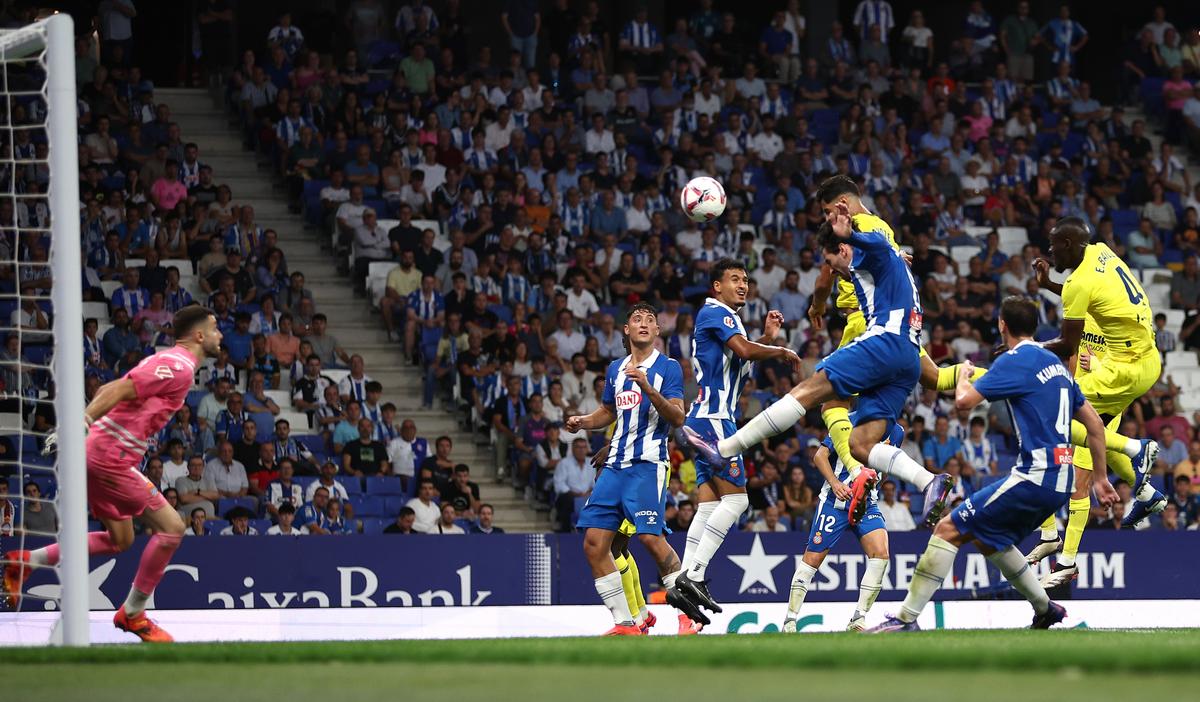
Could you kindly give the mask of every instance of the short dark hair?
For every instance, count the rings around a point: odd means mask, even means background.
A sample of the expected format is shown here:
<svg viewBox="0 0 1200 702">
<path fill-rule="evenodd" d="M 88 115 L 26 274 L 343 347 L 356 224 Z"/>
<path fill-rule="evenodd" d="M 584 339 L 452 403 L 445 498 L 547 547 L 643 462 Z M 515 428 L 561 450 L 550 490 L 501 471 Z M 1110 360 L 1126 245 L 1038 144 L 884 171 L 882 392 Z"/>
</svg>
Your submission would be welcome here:
<svg viewBox="0 0 1200 702">
<path fill-rule="evenodd" d="M 978 426 L 985 426 L 986 423 L 983 417 L 977 416 L 971 419 L 969 423 L 971 427 Z"/>
<path fill-rule="evenodd" d="M 383 389 L 382 384 L 377 381 L 371 381 L 365 384 L 365 390 L 367 393 L 378 392 L 382 393 Z"/>
<path fill-rule="evenodd" d="M 278 514 L 295 514 L 295 508 L 293 504 L 289 502 L 283 502 L 278 509 Z"/>
<path fill-rule="evenodd" d="M 652 304 L 645 302 L 638 302 L 629 308 L 626 317 L 627 322 L 636 312 L 645 312 L 657 317 L 657 311 Z"/>
<path fill-rule="evenodd" d="M 838 174 L 825 179 L 818 188 L 816 195 L 818 200 L 823 204 L 828 204 L 843 195 L 852 195 L 858 198 L 861 194 L 859 188 L 853 179 L 845 175 Z"/>
<path fill-rule="evenodd" d="M 722 280 L 726 271 L 731 270 L 746 270 L 745 264 L 732 258 L 727 257 L 719 259 L 710 269 L 709 278 L 710 285 Z"/>
<path fill-rule="evenodd" d="M 1005 322 L 1011 335 L 1021 337 L 1032 337 L 1037 328 L 1039 316 L 1037 306 L 1033 301 L 1017 296 L 1009 296 L 1002 301 L 1000 312 L 1000 319 Z"/>
<path fill-rule="evenodd" d="M 405 506 L 399 511 L 398 518 L 402 519 L 403 518 L 409 516 L 415 516 L 415 512 L 412 508 Z"/>
<path fill-rule="evenodd" d="M 824 221 L 818 229 L 816 239 L 818 245 L 824 252 L 831 253 L 837 252 L 843 240 L 834 231 L 832 225 L 829 221 Z"/>
<path fill-rule="evenodd" d="M 172 325 L 176 339 L 184 337 L 206 321 L 210 316 L 214 316 L 213 312 L 207 308 L 193 303 L 181 309 L 173 316 Z"/>
</svg>

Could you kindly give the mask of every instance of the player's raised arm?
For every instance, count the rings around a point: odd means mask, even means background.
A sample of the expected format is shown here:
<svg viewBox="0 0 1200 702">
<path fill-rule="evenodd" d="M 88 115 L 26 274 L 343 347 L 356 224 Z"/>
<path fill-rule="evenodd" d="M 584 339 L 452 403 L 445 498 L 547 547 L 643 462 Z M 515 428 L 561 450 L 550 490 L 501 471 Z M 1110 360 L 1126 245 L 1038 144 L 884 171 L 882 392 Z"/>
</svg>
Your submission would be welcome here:
<svg viewBox="0 0 1200 702">
<path fill-rule="evenodd" d="M 972 362 L 967 361 L 960 365 L 955 394 L 955 403 L 956 409 L 965 410 L 971 410 L 986 399 L 974 386 L 971 381 L 975 369 Z"/>
<path fill-rule="evenodd" d="M 808 316 L 813 329 L 820 330 L 824 325 L 824 316 L 826 312 L 826 306 L 832 292 L 835 280 L 833 269 L 826 263 L 822 263 L 815 283 L 813 295 L 810 300 L 810 305 Z"/>
<path fill-rule="evenodd" d="M 85 422 L 89 426 L 103 417 L 121 402 L 136 400 L 138 396 L 134 381 L 127 376 L 102 385 L 85 409 Z"/>
<path fill-rule="evenodd" d="M 588 431 L 607 427 L 615 421 L 616 417 L 615 405 L 604 404 L 588 415 L 576 415 L 568 417 L 565 422 L 566 429 L 573 433 L 583 430 Z"/>
<path fill-rule="evenodd" d="M 1108 479 L 1106 457 L 1105 424 L 1090 403 L 1085 400 L 1075 412 L 1074 419 L 1083 424 L 1087 431 L 1087 445 L 1093 461 L 1092 476 L 1093 489 L 1098 501 L 1105 506 L 1110 506 L 1119 500 L 1119 496 Z"/>
</svg>

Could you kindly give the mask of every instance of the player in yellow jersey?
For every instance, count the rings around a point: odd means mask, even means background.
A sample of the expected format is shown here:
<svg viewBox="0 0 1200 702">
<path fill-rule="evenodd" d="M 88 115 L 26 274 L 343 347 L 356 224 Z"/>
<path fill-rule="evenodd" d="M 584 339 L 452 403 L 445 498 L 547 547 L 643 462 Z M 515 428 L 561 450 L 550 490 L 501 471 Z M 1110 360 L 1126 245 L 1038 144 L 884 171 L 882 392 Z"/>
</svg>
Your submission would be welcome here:
<svg viewBox="0 0 1200 702">
<path fill-rule="evenodd" d="M 827 219 L 843 204 L 850 214 L 856 231 L 883 231 L 894 249 L 899 250 L 893 231 L 887 223 L 867 210 L 862 203 L 860 190 L 851 178 L 839 175 L 825 179 L 816 193 Z M 849 410 L 853 399 L 829 401 L 822 406 L 822 416 L 837 457 L 855 478 L 851 486 L 855 498 L 875 487 L 865 484 L 876 479 L 872 471 L 858 472 L 863 464 L 852 456 L 849 447 L 849 438 L 852 427 L 849 418 Z M 847 317 L 839 347 L 844 347 L 866 331 L 866 320 L 858 302 L 853 285 L 848 280 L 838 277 L 836 307 Z M 957 383 L 958 364 L 940 369 L 928 356 L 924 348 L 920 348 L 922 387 L 952 393 Z M 809 319 L 815 330 L 823 327 L 826 303 L 833 289 L 834 273 L 828 264 L 823 264 L 819 273 L 809 311 Z M 851 525 L 857 521 L 856 498 L 849 510 Z M 984 372 L 981 368 L 973 378 L 977 378 Z"/>
<path fill-rule="evenodd" d="M 1062 296 L 1063 318 L 1061 336 L 1043 345 L 1065 360 L 1079 358 L 1076 378 L 1081 390 L 1114 435 L 1125 410 L 1156 383 L 1161 373 L 1161 359 L 1154 342 L 1153 315 L 1144 291 L 1125 263 L 1104 243 L 1090 244 L 1089 226 L 1077 216 L 1060 219 L 1050 231 L 1050 255 L 1057 272 L 1073 269 L 1061 286 L 1049 279 L 1050 262 L 1040 257 L 1033 263 L 1039 285 Z M 1125 439 L 1119 436 L 1116 442 L 1106 435 L 1107 461 L 1114 471 L 1133 488 L 1137 501 L 1121 525 L 1128 529 L 1150 514 L 1163 510 L 1167 501 L 1147 481 L 1158 447 L 1153 441 Z M 1090 509 L 1091 457 L 1084 451 L 1076 455 L 1076 475 L 1063 551 L 1052 570 L 1041 582 L 1048 588 L 1063 584 L 1077 576 L 1075 558 Z M 1053 516 L 1042 526 L 1042 542 L 1029 556 L 1031 563 L 1051 553 L 1059 540 Z"/>
</svg>

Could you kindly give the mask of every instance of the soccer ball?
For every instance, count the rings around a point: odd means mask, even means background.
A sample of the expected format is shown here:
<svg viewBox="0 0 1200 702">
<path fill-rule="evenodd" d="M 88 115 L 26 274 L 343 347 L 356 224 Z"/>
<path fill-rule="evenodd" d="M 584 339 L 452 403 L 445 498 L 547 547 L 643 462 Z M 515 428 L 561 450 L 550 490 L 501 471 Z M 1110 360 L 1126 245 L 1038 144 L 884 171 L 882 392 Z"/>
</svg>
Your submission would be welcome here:
<svg viewBox="0 0 1200 702">
<path fill-rule="evenodd" d="M 680 195 L 680 204 L 686 215 L 693 221 L 702 223 L 714 220 L 722 214 L 726 206 L 726 195 L 723 187 L 720 182 L 713 178 L 705 176 L 701 176 L 693 179 L 684 187 Z"/>
</svg>

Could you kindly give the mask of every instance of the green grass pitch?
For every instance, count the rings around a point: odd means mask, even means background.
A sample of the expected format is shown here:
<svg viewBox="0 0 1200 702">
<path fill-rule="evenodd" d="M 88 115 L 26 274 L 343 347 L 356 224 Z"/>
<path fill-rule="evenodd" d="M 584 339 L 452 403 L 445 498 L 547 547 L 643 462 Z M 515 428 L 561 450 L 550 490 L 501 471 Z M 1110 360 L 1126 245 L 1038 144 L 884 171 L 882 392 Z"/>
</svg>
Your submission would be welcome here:
<svg viewBox="0 0 1200 702">
<path fill-rule="evenodd" d="M 38 701 L 151 699 L 266 700 L 341 702 L 370 699 L 439 700 L 562 700 L 566 702 L 676 698 L 683 689 L 694 700 L 849 699 L 922 700 L 952 699 L 1021 701 L 1043 699 L 1065 702 L 1076 700 L 1194 698 L 1200 688 L 1200 630 L 941 631 L 879 636 L 848 634 L 776 634 L 685 637 L 285 643 L 182 644 L 167 646 L 99 646 L 86 649 L 23 648 L 0 651 L 0 671 L 5 699 Z"/>
</svg>

